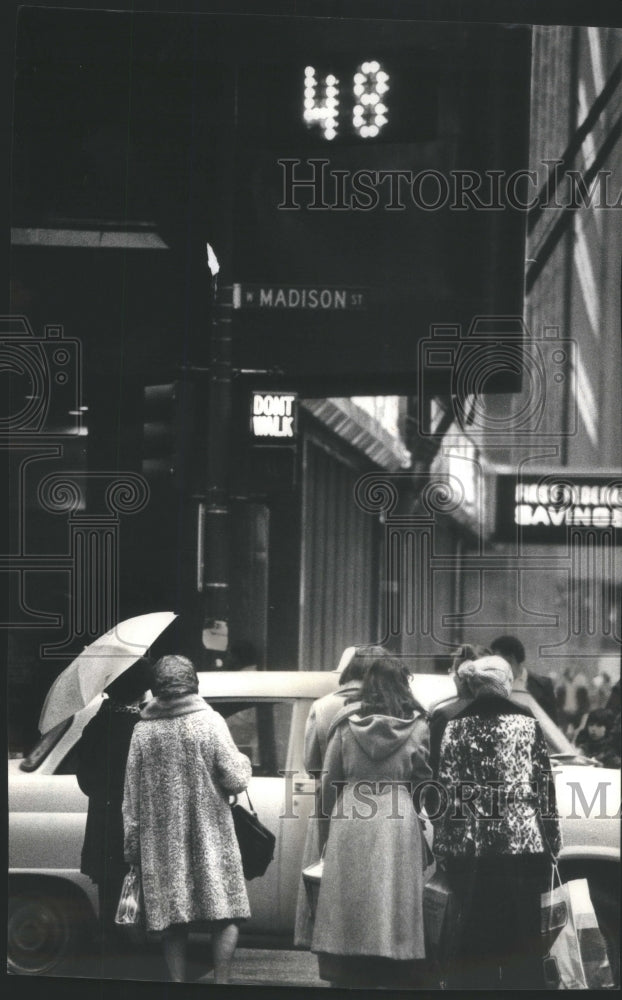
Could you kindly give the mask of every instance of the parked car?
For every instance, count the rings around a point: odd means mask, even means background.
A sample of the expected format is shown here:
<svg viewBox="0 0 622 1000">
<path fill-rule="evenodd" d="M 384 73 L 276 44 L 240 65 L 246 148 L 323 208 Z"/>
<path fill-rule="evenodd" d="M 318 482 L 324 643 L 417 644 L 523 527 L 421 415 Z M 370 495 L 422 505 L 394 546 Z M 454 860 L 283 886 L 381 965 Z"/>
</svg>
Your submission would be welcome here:
<svg viewBox="0 0 622 1000">
<path fill-rule="evenodd" d="M 28 758 L 9 760 L 9 892 L 8 959 L 10 971 L 22 974 L 46 974 L 56 970 L 83 945 L 96 923 L 97 897 L 95 886 L 79 870 L 87 804 L 75 778 L 76 750 L 83 728 L 99 707 L 99 699 L 40 740 Z M 336 688 L 338 676 L 335 672 L 269 672 L 201 673 L 199 693 L 225 717 L 238 747 L 253 761 L 249 794 L 261 821 L 277 834 L 275 857 L 264 877 L 248 882 L 252 916 L 244 928 L 244 935 L 263 936 L 276 940 L 291 939 L 307 819 L 313 806 L 313 782 L 304 772 L 302 760 L 304 726 L 312 701 Z M 620 771 L 603 768 L 581 755 L 527 693 L 516 696 L 529 705 L 543 727 L 551 754 L 565 842 L 560 860 L 563 877 L 587 877 L 602 929 L 607 937 L 615 967 L 619 945 Z M 452 678 L 448 676 L 415 673 L 412 684 L 415 696 L 428 710 L 456 694 Z"/>
</svg>

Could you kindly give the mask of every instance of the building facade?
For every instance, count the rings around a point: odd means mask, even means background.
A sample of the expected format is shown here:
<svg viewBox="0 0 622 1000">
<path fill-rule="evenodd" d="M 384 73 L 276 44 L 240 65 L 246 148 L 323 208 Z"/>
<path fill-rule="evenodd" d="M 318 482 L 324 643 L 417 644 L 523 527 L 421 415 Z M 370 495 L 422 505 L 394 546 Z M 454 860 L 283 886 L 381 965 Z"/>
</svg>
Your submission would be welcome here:
<svg viewBox="0 0 622 1000">
<path fill-rule="evenodd" d="M 544 672 L 559 672 L 568 656 L 594 663 L 618 653 L 620 573 L 615 537 L 594 536 L 587 547 L 498 538 L 500 475 L 515 472 L 616 473 L 619 464 L 620 276 L 618 80 L 622 41 L 619 29 L 386 22 L 379 36 L 373 23 L 280 20 L 276 36 L 262 22 L 241 41 L 235 17 L 178 18 L 32 9 L 20 17 L 16 79 L 12 259 L 12 313 L 4 341 L 17 371 L 5 436 L 11 463 L 11 546 L 4 563 L 10 590 L 10 716 L 16 745 L 34 739 L 38 709 L 52 680 L 84 645 L 122 619 L 153 610 L 175 610 L 180 616 L 155 650 L 178 648 L 207 670 L 231 663 L 230 653 L 268 669 L 333 669 L 347 644 L 382 641 L 419 669 L 445 669 L 452 645 L 515 631 Z M 250 392 L 293 392 L 299 408 L 294 447 L 258 447 L 249 434 Z M 363 117 L 343 81 L 365 90 L 373 76 L 373 96 L 388 85 L 385 135 L 362 134 Z M 501 343 L 501 362 L 472 393 L 458 378 L 456 341 L 472 358 Z M 321 80 L 344 100 L 342 134 L 304 112 L 336 106 L 314 89 Z M 232 352 L 216 359 L 228 391 L 214 407 L 214 344 L 231 318 Z M 208 613 L 210 587 L 227 591 L 226 635 Z M 529 174 L 499 197 L 494 179 L 530 169 Z M 205 243 L 218 249 L 221 285 L 209 274 Z M 225 312 L 235 284 L 247 308 Z M 322 157 L 331 189 L 317 187 Z M 217 514 L 225 528 L 218 535 L 205 526 Z M 524 208 L 535 189 L 547 205 Z M 478 316 L 493 320 L 487 333 L 471 321 Z M 377 44 L 379 62 L 358 63 Z M 225 471 L 214 480 L 213 454 Z"/>
<path fill-rule="evenodd" d="M 499 633 L 516 634 L 526 647 L 528 663 L 538 671 L 559 677 L 568 666 L 590 678 L 600 671 L 619 677 L 621 572 L 620 533 L 622 411 L 618 400 L 621 359 L 620 314 L 622 153 L 620 141 L 620 66 L 622 35 L 619 28 L 540 26 L 533 29 L 530 130 L 530 176 L 524 197 L 527 219 L 524 317 L 528 338 L 522 393 L 475 400 L 473 420 L 467 429 L 453 424 L 440 449 L 450 457 L 470 449 L 475 455 L 482 531 L 464 566 L 458 638 L 486 643 Z M 547 493 L 533 493 L 537 484 L 566 484 L 566 502 Z M 447 470 L 447 460 L 438 457 L 434 468 Z M 505 476 L 512 480 L 511 492 L 501 483 Z"/>
</svg>

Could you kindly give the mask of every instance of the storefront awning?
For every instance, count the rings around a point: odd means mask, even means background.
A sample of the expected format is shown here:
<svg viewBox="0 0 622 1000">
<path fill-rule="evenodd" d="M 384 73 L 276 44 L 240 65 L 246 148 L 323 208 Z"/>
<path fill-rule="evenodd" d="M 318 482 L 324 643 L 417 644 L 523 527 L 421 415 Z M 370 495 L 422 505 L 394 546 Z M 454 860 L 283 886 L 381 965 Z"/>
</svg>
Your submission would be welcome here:
<svg viewBox="0 0 622 1000">
<path fill-rule="evenodd" d="M 407 468 L 411 465 L 411 454 L 404 444 L 381 425 L 379 421 L 348 398 L 329 398 L 302 400 L 302 406 L 342 439 L 367 456 L 380 467 L 392 471 Z"/>
<path fill-rule="evenodd" d="M 129 249 L 168 249 L 167 245 L 155 231 L 150 229 L 84 229 L 51 227 L 47 228 L 16 228 L 11 229 L 11 243 L 15 246 L 41 246 L 75 248 L 114 249 L 122 248 Z"/>
</svg>

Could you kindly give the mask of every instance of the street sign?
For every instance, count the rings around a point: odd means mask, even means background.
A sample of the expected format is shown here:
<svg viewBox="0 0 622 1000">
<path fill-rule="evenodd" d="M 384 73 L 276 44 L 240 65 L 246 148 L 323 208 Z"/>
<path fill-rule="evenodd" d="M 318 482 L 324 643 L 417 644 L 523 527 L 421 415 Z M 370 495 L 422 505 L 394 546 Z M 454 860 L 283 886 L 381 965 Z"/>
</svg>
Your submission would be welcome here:
<svg viewBox="0 0 622 1000">
<path fill-rule="evenodd" d="M 512 541 L 519 537 L 523 543 L 530 542 L 537 544 L 563 544 L 568 536 L 568 529 L 578 529 L 598 535 L 604 531 L 613 531 L 617 541 L 622 534 L 622 474 L 576 473 L 571 470 L 562 470 L 556 473 L 534 473 L 530 475 L 502 474 L 497 475 L 496 536 L 498 540 Z"/>
<path fill-rule="evenodd" d="M 359 310 L 367 307 L 368 296 L 366 289 L 346 286 L 290 286 L 234 283 L 233 288 L 233 309 L 302 310 L 321 312 Z"/>
</svg>

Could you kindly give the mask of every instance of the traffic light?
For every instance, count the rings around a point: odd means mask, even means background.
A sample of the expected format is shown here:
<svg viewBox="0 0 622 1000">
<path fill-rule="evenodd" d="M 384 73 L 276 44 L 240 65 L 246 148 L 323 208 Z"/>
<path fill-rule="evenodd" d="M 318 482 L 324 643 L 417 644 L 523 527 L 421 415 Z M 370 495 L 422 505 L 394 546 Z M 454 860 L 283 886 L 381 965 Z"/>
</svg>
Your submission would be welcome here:
<svg viewBox="0 0 622 1000">
<path fill-rule="evenodd" d="M 143 432 L 142 473 L 148 481 L 154 484 L 168 485 L 180 490 L 184 488 L 190 471 L 189 464 L 193 448 L 194 432 L 194 386 L 187 382 L 176 381 L 171 383 L 145 386 L 143 394 Z"/>
</svg>

